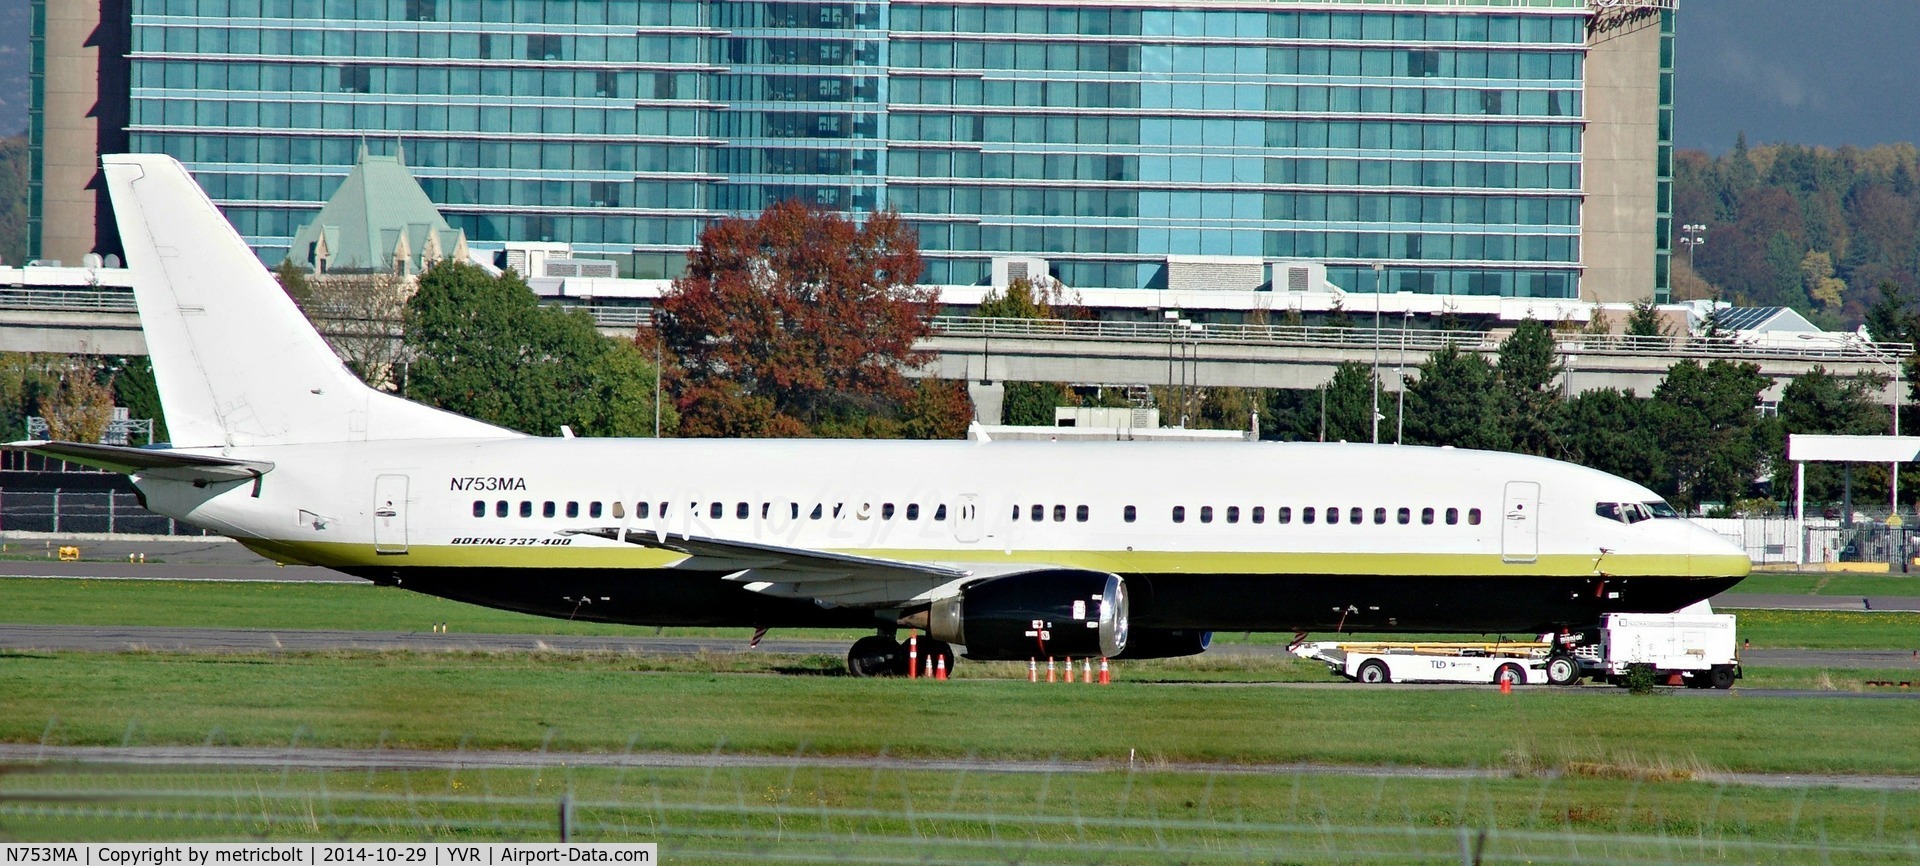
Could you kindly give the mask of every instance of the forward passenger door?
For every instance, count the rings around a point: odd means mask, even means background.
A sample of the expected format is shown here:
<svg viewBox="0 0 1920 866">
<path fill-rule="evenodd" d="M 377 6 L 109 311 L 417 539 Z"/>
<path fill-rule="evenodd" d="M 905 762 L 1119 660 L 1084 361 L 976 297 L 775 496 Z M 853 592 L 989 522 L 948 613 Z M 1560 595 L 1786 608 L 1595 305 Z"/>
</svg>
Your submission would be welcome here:
<svg viewBox="0 0 1920 866">
<path fill-rule="evenodd" d="M 1540 485 L 1535 482 L 1514 481 L 1506 484 L 1502 514 L 1502 553 L 1504 562 L 1518 564 L 1535 562 L 1538 557 L 1539 516 L 1538 512 Z"/>
</svg>

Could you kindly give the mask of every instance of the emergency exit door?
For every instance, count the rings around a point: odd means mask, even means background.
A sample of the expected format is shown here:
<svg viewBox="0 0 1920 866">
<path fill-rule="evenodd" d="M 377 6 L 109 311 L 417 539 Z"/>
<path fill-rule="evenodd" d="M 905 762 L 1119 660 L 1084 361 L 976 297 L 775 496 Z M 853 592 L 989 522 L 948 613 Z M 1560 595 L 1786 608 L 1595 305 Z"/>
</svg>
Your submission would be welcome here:
<svg viewBox="0 0 1920 866">
<path fill-rule="evenodd" d="M 402 554 L 408 551 L 406 504 L 407 499 L 408 477 L 404 475 L 379 475 L 376 480 L 374 511 L 374 540 L 376 554 Z"/>
<path fill-rule="evenodd" d="M 1502 527 L 1502 549 L 1504 561 L 1510 563 L 1531 563 L 1536 561 L 1538 556 L 1539 520 L 1538 510 L 1540 485 L 1534 482 L 1508 482 L 1505 488 Z"/>
</svg>

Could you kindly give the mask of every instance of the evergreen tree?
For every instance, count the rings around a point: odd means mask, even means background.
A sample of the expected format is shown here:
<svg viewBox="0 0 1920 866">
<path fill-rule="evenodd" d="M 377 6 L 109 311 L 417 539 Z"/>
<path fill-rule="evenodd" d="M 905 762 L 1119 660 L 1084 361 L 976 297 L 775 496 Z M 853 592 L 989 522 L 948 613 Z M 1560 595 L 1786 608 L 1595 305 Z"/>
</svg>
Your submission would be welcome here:
<svg viewBox="0 0 1920 866">
<path fill-rule="evenodd" d="M 1450 342 L 1416 367 L 1406 392 L 1405 443 L 1420 445 L 1440 445 L 1491 450 L 1505 450 L 1510 443 L 1500 416 L 1501 400 L 1494 368 L 1480 355 L 1461 351 Z"/>
<path fill-rule="evenodd" d="M 1817 365 L 1812 370 L 1795 378 L 1782 391 L 1777 419 L 1782 434 L 1823 434 L 1878 435 L 1890 433 L 1891 423 L 1888 409 L 1876 401 L 1888 378 L 1881 375 L 1843 377 L 1834 375 Z M 1842 468 L 1830 463 L 1808 463 L 1806 470 L 1806 496 L 1809 502 L 1832 502 L 1840 498 Z M 1866 499 L 1878 495 L 1884 498 L 1886 487 L 1885 467 L 1876 465 L 1855 473 L 1855 498 Z M 1774 488 L 1777 496 L 1791 495 L 1794 482 L 1794 468 L 1781 452 L 1775 465 Z"/>
<path fill-rule="evenodd" d="M 1770 384 L 1754 364 L 1715 360 L 1704 367 L 1689 359 L 1673 365 L 1647 408 L 1648 423 L 1666 454 L 1662 476 L 1654 487 L 1677 505 L 1691 507 L 1710 501 L 1729 503 L 1746 496 L 1772 454 L 1778 453 L 1779 426 L 1755 411 L 1759 395 Z"/>
<path fill-rule="evenodd" d="M 1543 323 L 1530 319 L 1525 321 L 1501 344 L 1497 368 L 1502 424 L 1511 450 L 1547 457 L 1559 451 L 1554 441 L 1557 414 L 1561 398 L 1554 381 L 1564 370 L 1558 361 L 1552 334 Z"/>
<path fill-rule="evenodd" d="M 1647 422 L 1647 401 L 1636 398 L 1632 392 L 1607 388 L 1582 392 L 1566 402 L 1559 415 L 1559 439 L 1563 459 L 1623 477 L 1656 489 L 1663 476 L 1665 451 Z"/>
</svg>

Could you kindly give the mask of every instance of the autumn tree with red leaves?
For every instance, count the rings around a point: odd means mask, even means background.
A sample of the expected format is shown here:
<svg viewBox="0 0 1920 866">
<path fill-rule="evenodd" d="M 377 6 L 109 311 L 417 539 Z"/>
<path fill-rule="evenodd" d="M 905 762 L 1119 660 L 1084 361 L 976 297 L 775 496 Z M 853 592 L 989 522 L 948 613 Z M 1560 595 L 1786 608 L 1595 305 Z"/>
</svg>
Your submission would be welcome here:
<svg viewBox="0 0 1920 866">
<path fill-rule="evenodd" d="M 913 232 L 891 211 L 873 214 L 862 224 L 794 200 L 774 205 L 754 219 L 722 219 L 707 227 L 685 273 L 658 302 L 658 335 L 678 363 L 675 381 L 683 436 L 913 435 L 953 430 L 952 400 L 926 399 L 904 373 L 925 360 L 912 346 L 931 331 L 927 319 L 938 309 L 935 289 L 915 285 L 923 267 Z M 941 419 L 916 417 L 928 406 L 940 407 Z"/>
</svg>

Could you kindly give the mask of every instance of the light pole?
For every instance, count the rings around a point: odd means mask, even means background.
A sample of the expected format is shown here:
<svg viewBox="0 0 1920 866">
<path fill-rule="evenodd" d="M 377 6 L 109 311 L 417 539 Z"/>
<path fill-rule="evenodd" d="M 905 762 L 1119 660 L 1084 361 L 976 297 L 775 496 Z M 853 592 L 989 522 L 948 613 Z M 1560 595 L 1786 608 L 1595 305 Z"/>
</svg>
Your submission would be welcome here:
<svg viewBox="0 0 1920 866">
<path fill-rule="evenodd" d="M 1681 227 L 1682 235 L 1679 242 L 1687 249 L 1689 269 L 1694 269 L 1694 252 L 1696 248 L 1706 242 L 1705 235 L 1707 227 L 1703 224 L 1686 224 Z"/>
<path fill-rule="evenodd" d="M 1167 310 L 1164 315 L 1168 331 L 1168 398 L 1172 399 L 1174 395 L 1174 356 L 1175 336 L 1179 321 L 1178 310 Z"/>
<path fill-rule="evenodd" d="M 1375 276 L 1374 283 L 1375 319 L 1373 333 L 1374 349 L 1372 371 L 1372 402 L 1371 423 L 1373 444 L 1379 444 L 1379 423 L 1381 416 L 1379 409 L 1379 373 L 1381 294 L 1384 263 L 1375 262 L 1372 267 Z"/>
<path fill-rule="evenodd" d="M 1401 330 L 1399 366 L 1397 375 L 1398 387 L 1396 414 L 1396 430 L 1395 445 L 1402 444 L 1404 429 L 1404 399 L 1407 386 L 1404 373 L 1406 356 L 1407 332 L 1411 315 L 1411 308 L 1404 309 Z"/>
</svg>

